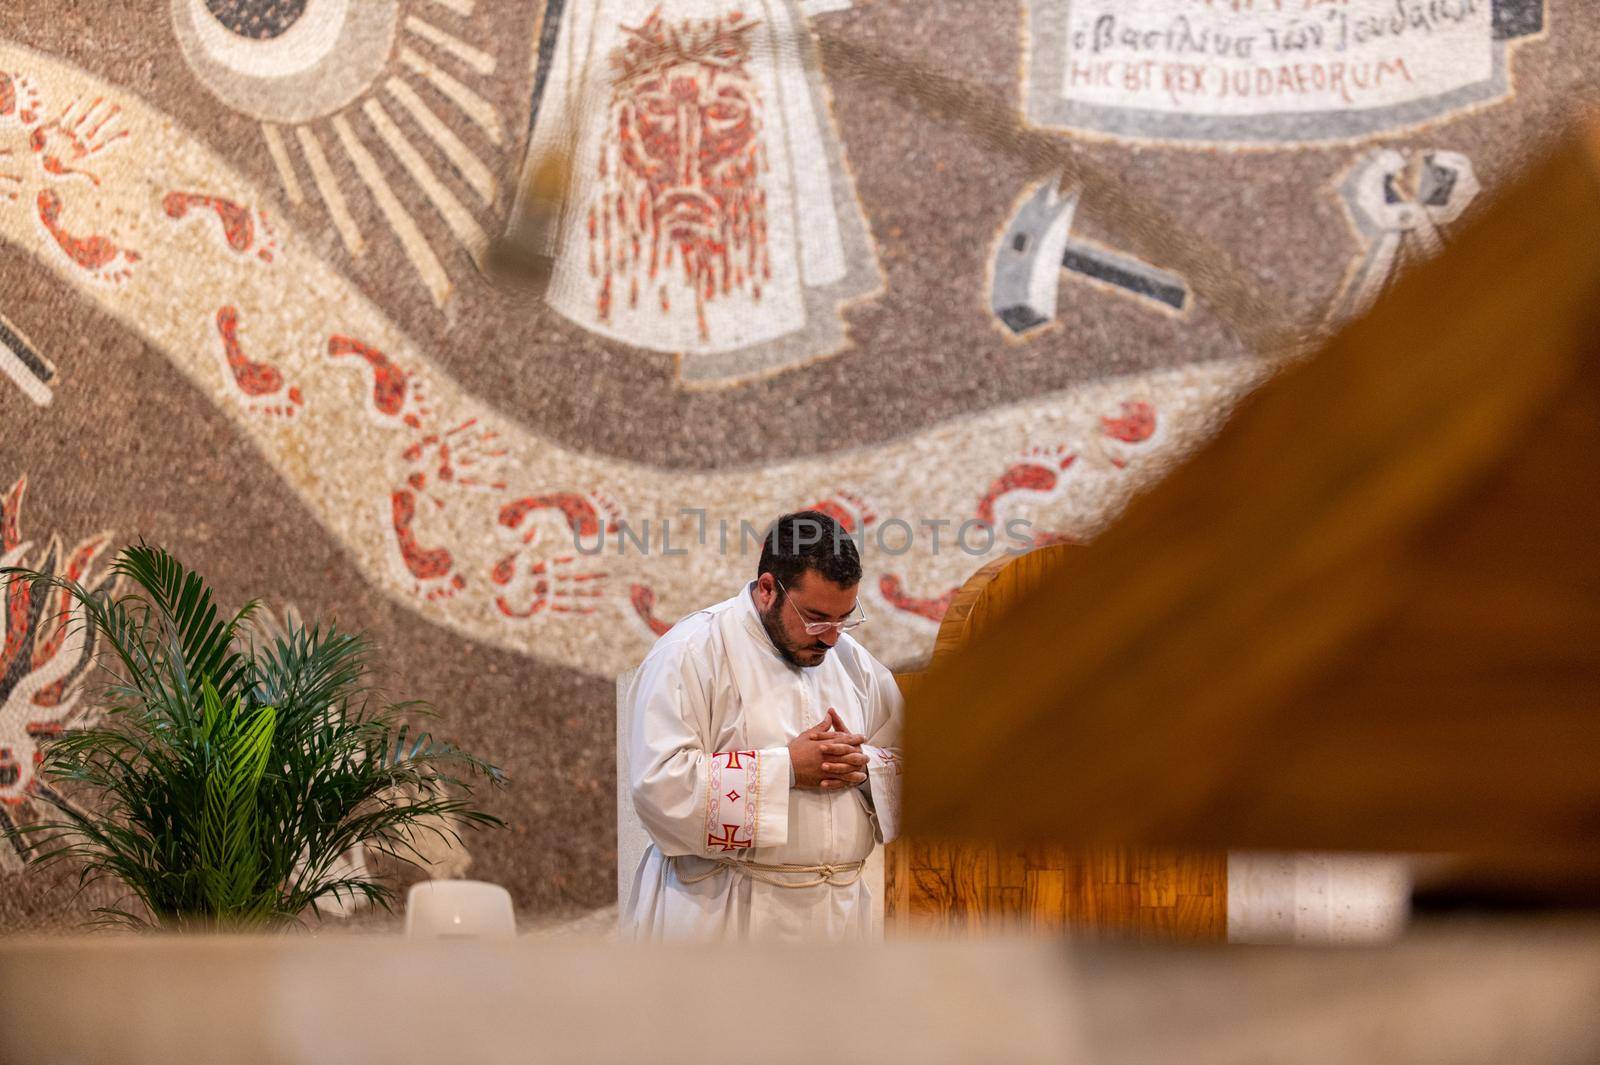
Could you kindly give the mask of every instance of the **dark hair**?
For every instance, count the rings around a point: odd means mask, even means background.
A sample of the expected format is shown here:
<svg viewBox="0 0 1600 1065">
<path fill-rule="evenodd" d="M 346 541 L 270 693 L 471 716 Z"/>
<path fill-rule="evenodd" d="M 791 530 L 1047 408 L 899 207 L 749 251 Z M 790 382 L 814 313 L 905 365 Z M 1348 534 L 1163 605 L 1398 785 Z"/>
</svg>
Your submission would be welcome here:
<svg viewBox="0 0 1600 1065">
<path fill-rule="evenodd" d="M 806 571 L 816 571 L 824 578 L 843 587 L 855 586 L 861 580 L 862 570 L 855 542 L 832 516 L 817 510 L 806 510 L 783 515 L 774 522 L 766 537 L 758 566 L 758 575 L 771 572 L 785 588 L 792 588 Z"/>
</svg>

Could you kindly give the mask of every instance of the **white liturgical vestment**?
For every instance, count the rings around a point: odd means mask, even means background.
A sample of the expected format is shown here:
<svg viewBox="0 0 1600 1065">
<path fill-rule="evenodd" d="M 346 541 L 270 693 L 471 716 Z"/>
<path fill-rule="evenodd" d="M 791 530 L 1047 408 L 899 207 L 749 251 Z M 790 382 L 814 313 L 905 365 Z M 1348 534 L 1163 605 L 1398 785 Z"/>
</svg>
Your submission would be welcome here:
<svg viewBox="0 0 1600 1065">
<path fill-rule="evenodd" d="M 657 641 L 638 671 L 632 692 L 633 718 L 629 755 L 632 796 L 640 819 L 653 841 L 640 862 L 621 920 L 624 939 L 656 940 L 865 938 L 871 924 L 871 894 L 858 868 L 838 873 L 772 871 L 775 866 L 846 867 L 866 860 L 876 843 L 893 839 L 898 821 L 902 702 L 893 674 L 846 634 L 816 668 L 793 667 L 782 658 L 764 630 L 748 587 L 732 598 L 683 619 Z M 838 791 L 792 787 L 788 742 L 824 720 L 830 706 L 851 731 L 867 737 L 868 782 Z M 718 865 L 718 861 L 755 863 L 748 873 Z"/>
</svg>

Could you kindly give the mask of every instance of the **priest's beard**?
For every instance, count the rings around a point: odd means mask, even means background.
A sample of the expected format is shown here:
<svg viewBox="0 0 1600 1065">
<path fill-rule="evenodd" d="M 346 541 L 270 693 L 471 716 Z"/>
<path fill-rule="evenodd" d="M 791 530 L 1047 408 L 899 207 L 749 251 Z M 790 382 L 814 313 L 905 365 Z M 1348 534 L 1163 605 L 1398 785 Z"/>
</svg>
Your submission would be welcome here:
<svg viewBox="0 0 1600 1065">
<path fill-rule="evenodd" d="M 829 647 L 819 640 L 803 643 L 791 643 L 784 630 L 780 613 L 785 605 L 783 600 L 775 598 L 773 605 L 770 609 L 758 612 L 762 625 L 774 647 L 785 661 L 798 668 L 814 668 L 823 662 Z M 813 641 L 808 635 L 806 641 Z"/>
</svg>

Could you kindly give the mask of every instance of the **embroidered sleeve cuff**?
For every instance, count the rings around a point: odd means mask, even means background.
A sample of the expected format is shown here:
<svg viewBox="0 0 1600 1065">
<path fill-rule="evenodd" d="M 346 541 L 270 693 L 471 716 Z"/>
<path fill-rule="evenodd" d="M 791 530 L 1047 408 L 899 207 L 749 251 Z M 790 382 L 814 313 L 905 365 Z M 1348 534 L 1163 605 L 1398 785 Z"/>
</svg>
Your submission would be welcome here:
<svg viewBox="0 0 1600 1065">
<path fill-rule="evenodd" d="M 719 752 L 711 756 L 708 767 L 706 802 L 706 853 L 723 854 L 753 848 L 781 845 L 787 840 L 789 779 L 791 768 L 787 747 L 768 749 Z"/>
<path fill-rule="evenodd" d="M 759 751 L 762 771 L 762 801 L 757 820 L 759 846 L 777 846 L 787 842 L 789 822 L 789 799 L 794 772 L 789 752 L 785 745 Z"/>
<path fill-rule="evenodd" d="M 863 787 L 870 792 L 870 804 L 881 842 L 890 842 L 897 836 L 900 805 L 901 764 L 898 750 L 863 744 L 862 751 L 868 755 L 868 781 Z"/>
</svg>

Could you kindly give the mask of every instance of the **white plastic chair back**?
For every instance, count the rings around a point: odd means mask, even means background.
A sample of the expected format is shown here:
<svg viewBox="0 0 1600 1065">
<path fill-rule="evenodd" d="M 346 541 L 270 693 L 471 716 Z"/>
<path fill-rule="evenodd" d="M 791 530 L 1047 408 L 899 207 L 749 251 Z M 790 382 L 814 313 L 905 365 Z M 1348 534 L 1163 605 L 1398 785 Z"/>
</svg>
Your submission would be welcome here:
<svg viewBox="0 0 1600 1065">
<path fill-rule="evenodd" d="M 474 939 L 507 938 L 516 936 L 516 920 L 511 895 L 503 887 L 485 882 L 468 880 L 431 880 L 417 883 L 409 890 L 406 903 L 405 935 L 416 938 L 455 938 Z"/>
</svg>

